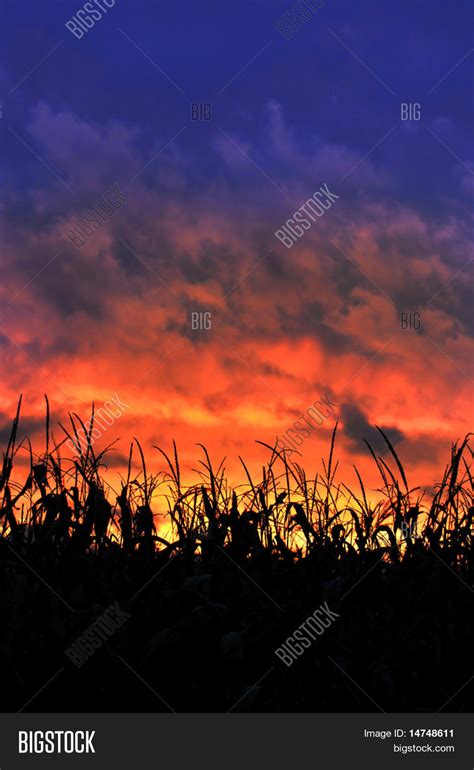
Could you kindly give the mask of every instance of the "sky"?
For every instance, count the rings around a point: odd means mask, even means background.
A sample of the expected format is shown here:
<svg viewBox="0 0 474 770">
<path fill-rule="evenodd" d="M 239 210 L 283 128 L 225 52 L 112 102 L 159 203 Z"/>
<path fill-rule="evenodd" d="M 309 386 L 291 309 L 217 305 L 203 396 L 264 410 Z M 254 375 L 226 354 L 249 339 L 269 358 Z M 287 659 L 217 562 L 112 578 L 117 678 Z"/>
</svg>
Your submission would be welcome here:
<svg viewBox="0 0 474 770">
<path fill-rule="evenodd" d="M 267 0 L 159 4 L 141 0 L 93 3 L 95 21 L 82 35 L 73 18 L 82 5 L 68 0 L 3 2 L 0 70 L 1 132 L 0 439 L 6 440 L 19 394 L 23 393 L 22 429 L 42 451 L 45 392 L 49 397 L 57 440 L 68 411 L 85 418 L 115 395 L 128 407 L 97 441 L 98 448 L 120 438 L 108 465 L 122 471 L 133 435 L 140 439 L 154 471 L 162 466 L 153 444 L 169 450 L 175 438 L 184 468 L 194 468 L 203 442 L 216 462 L 224 457 L 232 480 L 241 481 L 239 454 L 257 473 L 268 453 L 256 440 L 272 443 L 296 432 L 297 458 L 311 477 L 326 457 L 335 420 L 339 421 L 337 448 L 343 479 L 354 480 L 353 463 L 374 487 L 377 481 L 364 437 L 381 453 L 386 450 L 374 425 L 381 426 L 396 446 L 413 484 L 430 486 L 442 473 L 452 441 L 462 438 L 472 425 L 472 197 L 474 189 L 472 4 L 459 0 L 455 10 L 430 2 L 316 2 L 291 36 L 278 22 L 293 5 Z M 330 205 L 289 248 L 274 235 L 313 194 L 325 186 L 334 196 Z M 120 205 L 79 237 L 76 222 L 112 188 Z M 336 405 L 304 433 L 293 424 L 323 397 Z"/>
</svg>

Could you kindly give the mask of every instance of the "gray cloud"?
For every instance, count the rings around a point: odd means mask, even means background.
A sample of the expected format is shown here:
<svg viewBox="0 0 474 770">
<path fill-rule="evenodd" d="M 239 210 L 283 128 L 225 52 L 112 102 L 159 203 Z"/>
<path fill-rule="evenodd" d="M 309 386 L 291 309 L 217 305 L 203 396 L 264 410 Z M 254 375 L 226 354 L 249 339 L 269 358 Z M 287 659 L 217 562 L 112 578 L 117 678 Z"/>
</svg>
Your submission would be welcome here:
<svg viewBox="0 0 474 770">
<path fill-rule="evenodd" d="M 381 455 L 386 455 L 389 450 L 383 438 L 375 427 L 371 425 L 366 416 L 359 407 L 354 404 L 346 403 L 341 406 L 340 414 L 343 425 L 343 434 L 351 450 L 359 452 L 365 448 L 363 440 L 367 440 L 376 454 Z M 405 438 L 404 434 L 396 427 L 381 425 L 380 427 L 384 432 L 387 437 L 394 446 Z"/>
</svg>

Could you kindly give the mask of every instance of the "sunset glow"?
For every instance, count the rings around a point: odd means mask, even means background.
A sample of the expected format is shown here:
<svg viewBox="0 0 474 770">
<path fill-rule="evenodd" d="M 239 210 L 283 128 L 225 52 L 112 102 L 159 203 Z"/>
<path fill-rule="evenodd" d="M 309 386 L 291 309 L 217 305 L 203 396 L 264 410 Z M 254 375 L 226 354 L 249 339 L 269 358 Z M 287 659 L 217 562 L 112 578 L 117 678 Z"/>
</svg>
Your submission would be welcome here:
<svg viewBox="0 0 474 770">
<path fill-rule="evenodd" d="M 184 468 L 195 467 L 201 441 L 217 463 L 224 457 L 232 480 L 241 482 L 239 453 L 257 473 L 266 455 L 256 439 L 273 445 L 325 393 L 339 408 L 298 446 L 299 460 L 310 476 L 318 470 L 336 420 L 340 425 L 337 448 L 342 478 L 349 479 L 355 463 L 374 485 L 377 479 L 363 438 L 382 450 L 374 425 L 387 430 L 417 484 L 432 485 L 447 459 L 451 442 L 466 435 L 472 410 L 472 378 L 470 212 L 462 198 L 472 193 L 471 170 L 441 146 L 462 146 L 462 126 L 445 117 L 449 92 L 442 83 L 425 103 L 422 122 L 400 120 L 400 102 L 363 70 L 329 32 L 321 43 L 330 85 L 319 83 L 310 111 L 300 112 L 289 82 L 274 85 L 287 66 L 282 40 L 275 40 L 250 69 L 216 96 L 217 80 L 227 81 L 258 48 L 255 40 L 230 51 L 225 73 L 212 73 L 211 63 L 203 59 L 196 74 L 183 59 L 167 61 L 174 84 L 161 75 L 116 28 L 109 45 L 111 95 L 128 81 L 129 104 L 109 102 L 106 116 L 94 81 L 85 93 L 80 84 L 102 53 L 99 35 L 81 42 L 88 56 L 67 96 L 60 59 L 79 56 L 70 41 L 10 95 L 6 133 L 9 191 L 2 200 L 2 350 L 1 431 L 5 440 L 20 392 L 24 395 L 21 429 L 41 452 L 45 392 L 50 398 L 53 427 L 72 410 L 87 420 L 93 401 L 97 410 L 114 392 L 130 406 L 97 442 L 98 449 L 120 437 L 109 465 L 123 470 L 132 436 L 139 436 L 151 465 L 159 463 L 152 444 L 168 450 L 175 438 Z M 321 185 L 327 185 L 338 199 L 289 249 L 274 234 Z M 178 92 L 195 93 L 198 79 L 213 81 L 212 121 L 192 121 L 189 101 Z M 80 220 L 113 185 L 122 191 L 119 210 L 101 216 L 99 229 Z M 152 78 L 160 98 L 173 102 L 173 110 L 145 109 L 138 92 Z M 343 116 L 354 113 L 358 93 L 377 107 L 378 122 L 363 113 L 350 128 Z M 126 35 L 152 51 L 150 29 L 137 23 Z M 9 77 L 15 84 L 28 64 L 11 55 Z M 441 77 L 434 62 L 418 87 L 425 92 Z M 296 49 L 290 63 L 294 77 L 308 78 Z M 466 71 L 459 67 L 450 86 L 462 89 L 469 85 Z M 207 318 L 209 328 L 193 328 L 193 318 Z M 453 57 L 446 39 L 442 67 Z M 356 33 L 348 28 L 347 39 L 357 49 Z M 55 439 L 65 438 L 56 426 Z"/>
</svg>

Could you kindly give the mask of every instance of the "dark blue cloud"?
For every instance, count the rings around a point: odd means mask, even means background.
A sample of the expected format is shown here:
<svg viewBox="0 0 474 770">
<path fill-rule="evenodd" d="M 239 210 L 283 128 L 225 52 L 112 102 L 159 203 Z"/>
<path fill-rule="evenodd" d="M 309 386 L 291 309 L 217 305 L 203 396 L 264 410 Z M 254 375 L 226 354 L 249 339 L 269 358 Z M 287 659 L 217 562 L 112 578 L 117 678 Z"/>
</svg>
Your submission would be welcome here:
<svg viewBox="0 0 474 770">
<path fill-rule="evenodd" d="M 153 4 L 146 0 L 134 0 L 133 5 L 120 1 L 79 41 L 64 27 L 66 21 L 83 5 L 75 0 L 26 1 L 20 4 L 8 2 L 3 12 L 2 33 L 6 42 L 4 115 L 23 137 L 31 110 L 41 101 L 99 124 L 116 120 L 127 126 L 140 126 L 143 152 L 149 148 L 156 136 L 172 138 L 185 124 L 189 129 L 180 139 L 180 146 L 200 159 L 195 164 L 196 179 L 223 173 L 221 159 L 216 155 L 213 138 L 217 125 L 229 134 L 245 136 L 252 142 L 252 157 L 284 185 L 291 184 L 296 171 L 279 157 L 268 155 L 268 121 L 263 106 L 273 98 L 281 104 L 303 153 L 320 143 L 345 146 L 359 159 L 369 152 L 395 124 L 398 130 L 371 153 L 370 161 L 389 172 L 391 182 L 385 193 L 436 213 L 446 207 L 446 192 L 453 208 L 464 194 L 454 172 L 458 166 L 454 154 L 469 165 L 472 122 L 472 55 L 454 67 L 472 49 L 472 3 L 460 0 L 453 13 L 431 2 L 366 3 L 361 7 L 348 2 L 328 2 L 288 41 L 274 28 L 274 22 L 292 3 L 249 0 L 230 6 L 217 2 Z M 17 141 L 9 141 L 17 183 L 43 175 L 49 185 L 56 184 Z M 191 124 L 190 105 L 194 99 L 213 102 L 213 119 L 209 125 Z M 406 128 L 400 122 L 400 101 L 421 101 L 423 120 Z M 346 182 L 348 191 L 361 182 L 362 164 Z M 88 166 L 95 160 L 81 151 L 75 162 Z M 19 83 L 57 44 L 61 44 L 23 83 Z M 454 156 L 427 129 L 435 130 Z M 436 129 L 445 120 L 445 134 Z"/>
</svg>

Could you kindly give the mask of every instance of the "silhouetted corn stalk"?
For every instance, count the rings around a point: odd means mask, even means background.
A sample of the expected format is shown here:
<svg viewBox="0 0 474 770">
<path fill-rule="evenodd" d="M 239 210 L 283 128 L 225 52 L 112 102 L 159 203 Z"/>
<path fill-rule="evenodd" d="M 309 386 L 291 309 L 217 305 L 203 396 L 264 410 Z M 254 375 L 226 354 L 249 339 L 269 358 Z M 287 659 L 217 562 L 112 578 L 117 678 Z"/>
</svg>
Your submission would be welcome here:
<svg viewBox="0 0 474 770">
<path fill-rule="evenodd" d="M 267 553 L 290 561 L 310 555 L 317 549 L 326 549 L 341 559 L 348 554 L 377 554 L 394 562 L 409 558 L 419 547 L 434 549 L 455 571 L 473 571 L 473 520 L 470 434 L 460 443 L 454 444 L 444 474 L 429 503 L 417 487 L 410 488 L 399 454 L 383 431 L 378 429 L 388 449 L 386 459 L 367 445 L 383 481 L 376 502 L 372 502 L 356 467 L 358 493 L 335 480 L 339 464 L 334 460 L 337 423 L 333 431 L 327 465 L 323 459 L 322 471 L 309 480 L 304 469 L 289 457 L 289 453 L 258 441 L 271 453 L 259 482 L 254 480 L 246 463 L 240 457 L 247 483 L 236 489 L 231 489 L 225 476 L 224 460 L 215 468 L 205 447 L 200 445 L 205 457 L 196 471 L 199 481 L 194 485 L 184 486 L 175 443 L 172 458 L 156 446 L 167 466 L 156 474 L 149 473 L 142 447 L 136 438 L 130 448 L 127 474 L 115 499 L 101 472 L 107 452 L 112 451 L 113 443 L 96 456 L 93 445 L 94 407 L 88 428 L 77 414 L 69 414 L 70 428 L 61 427 L 66 438 L 58 444 L 51 433 L 49 404 L 46 398 L 45 452 L 35 456 L 28 442 L 17 443 L 21 404 L 20 398 L 3 458 L 0 480 L 0 537 L 17 546 L 34 542 L 49 542 L 60 552 L 86 553 L 92 550 L 105 551 L 117 542 L 127 558 L 138 552 L 150 560 L 160 550 L 169 555 L 181 553 L 188 567 L 197 557 L 210 567 L 221 548 L 239 562 Z M 30 457 L 30 469 L 24 481 L 13 480 L 14 457 L 23 449 Z M 168 511 L 155 512 L 156 499 L 167 501 Z M 64 456 L 65 441 L 76 448 L 73 458 Z M 138 449 L 139 467 L 134 466 L 134 443 Z M 167 537 L 161 535 L 163 527 L 170 533 Z M 80 442 L 79 430 L 85 438 Z"/>
</svg>

